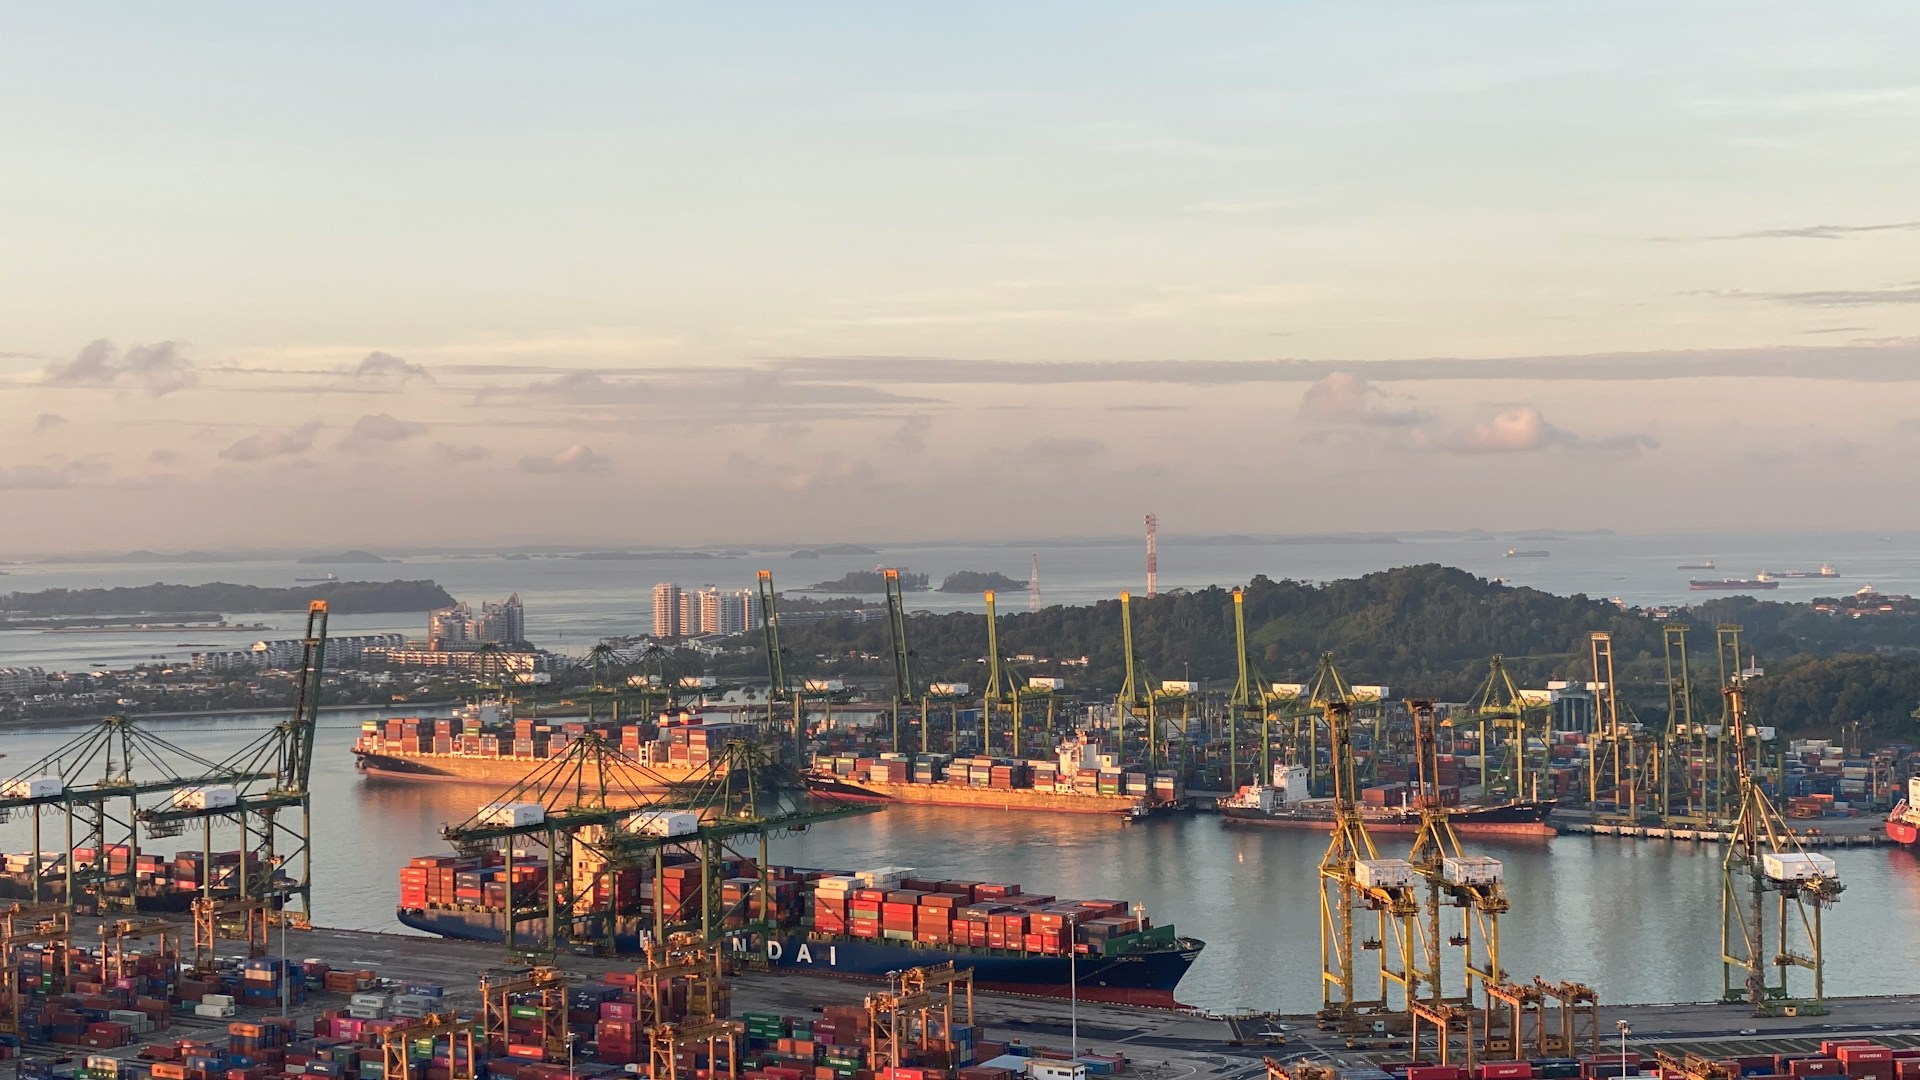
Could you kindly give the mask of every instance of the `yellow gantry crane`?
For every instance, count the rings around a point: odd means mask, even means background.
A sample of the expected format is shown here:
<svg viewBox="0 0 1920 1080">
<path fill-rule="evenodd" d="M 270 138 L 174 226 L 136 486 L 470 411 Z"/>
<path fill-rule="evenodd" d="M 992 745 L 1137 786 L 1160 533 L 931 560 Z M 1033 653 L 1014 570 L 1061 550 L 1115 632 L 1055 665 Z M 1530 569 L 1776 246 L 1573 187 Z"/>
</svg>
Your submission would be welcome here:
<svg viewBox="0 0 1920 1080">
<path fill-rule="evenodd" d="M 974 1023 L 973 969 L 957 970 L 951 961 L 936 965 L 906 969 L 901 975 L 897 987 L 865 997 L 869 1025 L 870 1067 L 877 1074 L 881 1068 L 900 1067 L 907 1056 L 902 1050 L 952 1052 L 955 1004 L 964 1005 L 963 1028 Z M 904 1038 L 900 1029 L 903 1023 L 907 1029 Z"/>
<path fill-rule="evenodd" d="M 1499 918 L 1510 909 L 1503 887 L 1503 867 L 1497 859 L 1465 853 L 1440 794 L 1434 707 L 1430 700 L 1412 700 L 1405 703 L 1414 725 L 1419 789 L 1416 802 L 1421 822 L 1407 860 L 1427 884 L 1426 926 L 1420 928 L 1425 964 L 1415 968 L 1414 985 L 1424 984 L 1424 994 L 1416 991 L 1411 996 L 1435 1007 L 1451 1003 L 1473 1007 L 1477 988 L 1503 983 L 1506 977 L 1500 966 Z M 1465 983 L 1463 996 L 1451 999 L 1442 990 L 1444 959 L 1441 919 L 1443 908 L 1456 908 L 1462 913 L 1458 932 L 1445 938 L 1444 944 L 1459 950 Z"/>
<path fill-rule="evenodd" d="M 1358 808 L 1358 786 L 1351 740 L 1351 708 L 1345 701 L 1326 702 L 1323 715 L 1331 733 L 1333 794 L 1336 815 L 1330 845 L 1319 866 L 1320 889 L 1323 1003 L 1318 1019 L 1352 1027 L 1364 1012 L 1395 1013 L 1389 988 L 1397 983 L 1403 990 L 1403 1003 L 1417 997 L 1413 984 L 1413 940 L 1407 932 L 1420 911 L 1414 892 L 1415 868 L 1405 860 L 1380 858 Z M 1378 997 L 1362 998 L 1355 956 L 1356 948 L 1378 955 Z M 1367 912 L 1376 917 L 1375 936 L 1360 942 L 1355 937 Z"/>
<path fill-rule="evenodd" d="M 521 973 L 483 974 L 479 986 L 482 1002 L 481 1031 L 489 1053 L 502 1056 L 514 1041 L 509 1032 L 509 1022 L 514 1006 L 531 1004 L 524 999 L 537 997 L 537 1007 L 542 1023 L 540 1044 L 549 1055 L 565 1054 L 568 1038 L 567 1023 L 566 976 L 550 967 L 537 966 Z"/>
<path fill-rule="evenodd" d="M 461 1019 L 451 1014 L 432 1014 L 380 1032 L 384 1067 L 382 1076 L 388 1080 L 412 1080 L 421 1075 L 414 1070 L 409 1049 L 415 1041 L 448 1039 L 449 1080 L 474 1080 L 478 1058 L 475 1051 L 475 1037 L 481 1023 L 474 1019 Z"/>
<path fill-rule="evenodd" d="M 1724 692 L 1733 741 L 1738 813 L 1723 864 L 1721 941 L 1724 1000 L 1748 1005 L 1756 1016 L 1825 1014 L 1822 911 L 1836 902 L 1843 888 L 1833 859 L 1805 850 L 1754 776 L 1754 763 L 1748 752 L 1750 728 L 1746 720 L 1744 679 L 1736 672 Z M 1797 1000 L 1789 997 L 1788 970 L 1797 967 L 1812 972 L 1812 996 Z M 1773 918 L 1767 919 L 1767 895 L 1775 896 Z M 1778 971 L 1778 982 L 1769 983 L 1767 968 Z"/>
<path fill-rule="evenodd" d="M 17 1035 L 20 1031 L 22 985 L 19 965 L 15 961 L 16 950 L 51 946 L 52 956 L 63 983 L 70 977 L 72 922 L 71 908 L 64 904 L 28 904 L 14 903 L 0 913 L 0 995 L 4 995 L 4 1009 L 0 1011 L 0 1030 Z"/>
</svg>

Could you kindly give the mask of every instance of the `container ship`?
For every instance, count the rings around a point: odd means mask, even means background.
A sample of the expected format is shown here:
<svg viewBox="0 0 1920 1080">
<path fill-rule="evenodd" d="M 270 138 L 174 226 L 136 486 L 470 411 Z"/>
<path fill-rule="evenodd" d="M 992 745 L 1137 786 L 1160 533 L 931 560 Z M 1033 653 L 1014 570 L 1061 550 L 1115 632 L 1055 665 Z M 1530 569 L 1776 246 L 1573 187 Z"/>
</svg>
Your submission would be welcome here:
<svg viewBox="0 0 1920 1080">
<path fill-rule="evenodd" d="M 1249 785 L 1216 804 L 1226 824 L 1328 830 L 1336 817 L 1332 799 L 1307 797 L 1309 781 L 1306 768 L 1281 764 L 1274 767 L 1273 784 Z M 1557 801 L 1551 800 L 1514 800 L 1494 805 L 1450 805 L 1448 820 L 1456 832 L 1467 835 L 1552 836 L 1557 832 L 1548 820 Z M 1368 831 L 1389 834 L 1417 832 L 1421 824 L 1419 812 L 1415 807 L 1363 801 L 1359 808 Z M 1458 788 L 1443 789 L 1442 801 L 1457 803 Z M 1386 789 L 1374 788 L 1362 792 L 1363 800 Z"/>
<path fill-rule="evenodd" d="M 949 961 L 973 970 L 976 987 L 1004 992 L 1150 1006 L 1179 1007 L 1174 991 L 1205 945 L 1152 922 L 1120 900 L 1069 900 L 1024 891 L 1019 884 L 917 878 L 909 868 L 888 868 L 850 873 L 776 866 L 761 869 L 748 859 L 727 858 L 718 922 L 741 932 L 732 943 L 742 951 L 762 952 L 771 966 L 801 973 L 876 980 L 901 969 Z M 497 852 L 482 857 L 424 856 L 402 868 L 398 921 L 413 929 L 454 939 L 503 942 L 508 890 L 503 856 Z M 700 918 L 702 877 L 696 860 L 666 863 L 657 882 L 632 871 L 600 876 L 582 903 L 593 906 L 602 922 L 611 909 L 616 952 L 638 952 L 653 923 L 653 904 L 660 903 L 669 922 Z M 514 907 L 545 903 L 544 866 L 525 864 L 512 868 Z M 519 921 L 515 940 L 540 943 L 548 938 L 544 919 Z M 764 912 L 777 929 L 749 937 L 745 927 Z"/>
<path fill-rule="evenodd" d="M 704 723 L 698 713 L 666 713 L 656 725 L 613 722 L 543 725 L 529 719 L 505 720 L 499 705 L 485 704 L 465 711 L 465 715 L 440 719 L 400 718 L 365 722 L 353 748 L 358 769 L 368 775 L 410 781 L 456 781 L 511 787 L 555 757 L 564 756 L 572 742 L 590 733 L 619 748 L 623 756 L 638 765 L 621 778 L 621 787 L 639 790 L 663 790 L 725 774 L 725 764 L 712 765 L 726 742 L 753 734 L 750 724 Z M 597 761 L 583 761 L 585 783 L 598 782 Z"/>
<path fill-rule="evenodd" d="M 818 757 L 807 777 L 809 788 L 819 794 L 848 799 L 994 809 L 1144 816 L 1185 806 L 1185 786 L 1177 774 L 1120 766 L 1113 755 L 1104 753 L 1084 733 L 1062 741 L 1051 760 L 982 757 L 956 758 L 945 755 L 880 754 L 876 757 L 844 755 Z"/>
<path fill-rule="evenodd" d="M 1770 574 L 1762 573 L 1751 579 L 1693 579 L 1688 582 L 1691 591 L 1731 591 L 1770 590 L 1779 588 L 1779 582 Z"/>
<path fill-rule="evenodd" d="M 1895 842 L 1908 847 L 1920 846 L 1920 776 L 1908 779 L 1907 796 L 1889 812 L 1885 825 L 1886 835 Z"/>
</svg>

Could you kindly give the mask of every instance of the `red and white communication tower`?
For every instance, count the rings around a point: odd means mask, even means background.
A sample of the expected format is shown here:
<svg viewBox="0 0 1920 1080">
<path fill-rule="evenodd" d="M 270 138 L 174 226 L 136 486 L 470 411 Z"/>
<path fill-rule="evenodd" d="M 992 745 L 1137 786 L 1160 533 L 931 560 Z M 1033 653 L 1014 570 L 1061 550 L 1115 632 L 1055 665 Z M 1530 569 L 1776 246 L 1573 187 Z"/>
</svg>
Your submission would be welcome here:
<svg viewBox="0 0 1920 1080">
<path fill-rule="evenodd" d="M 1157 516 L 1149 512 L 1145 518 L 1146 540 L 1146 596 L 1150 598 L 1157 595 Z"/>
</svg>

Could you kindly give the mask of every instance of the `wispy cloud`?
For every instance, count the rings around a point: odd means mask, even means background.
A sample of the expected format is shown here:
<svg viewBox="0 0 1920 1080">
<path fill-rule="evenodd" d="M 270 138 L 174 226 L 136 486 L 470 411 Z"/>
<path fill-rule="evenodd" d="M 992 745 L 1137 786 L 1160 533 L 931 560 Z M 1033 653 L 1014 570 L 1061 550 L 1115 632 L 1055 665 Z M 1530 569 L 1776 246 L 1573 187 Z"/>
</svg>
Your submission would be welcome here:
<svg viewBox="0 0 1920 1080">
<path fill-rule="evenodd" d="M 71 487 L 75 479 L 85 469 L 77 463 L 66 462 L 57 465 L 27 464 L 0 468 L 0 490 L 55 490 Z"/>
<path fill-rule="evenodd" d="M 1580 435 L 1553 424 L 1534 406 L 1520 406 L 1504 410 L 1483 421 L 1457 428 L 1438 426 L 1422 429 L 1415 433 L 1415 445 L 1461 454 L 1504 454 L 1537 452 L 1551 449 L 1586 450 L 1619 453 L 1655 449 L 1659 444 L 1652 437 L 1640 434 L 1622 434 L 1595 438 Z"/>
<path fill-rule="evenodd" d="M 457 464 L 485 460 L 490 456 L 490 452 L 486 447 L 474 445 L 461 445 L 442 442 L 437 442 L 428 447 L 428 455 L 437 462 L 445 464 Z"/>
<path fill-rule="evenodd" d="M 51 363 L 43 370 L 42 381 L 47 384 L 66 386 L 137 386 L 155 398 L 193 386 L 199 376 L 176 342 L 165 341 L 152 345 L 135 345 L 123 352 L 110 340 L 98 339 L 85 346 L 70 360 Z"/>
<path fill-rule="evenodd" d="M 41 413 L 35 419 L 31 429 L 36 433 L 43 433 L 68 424 L 67 418 L 61 415 L 52 413 Z"/>
<path fill-rule="evenodd" d="M 227 460 L 249 462 L 302 453 L 311 448 L 321 425 L 316 422 L 309 422 L 296 428 L 258 433 L 241 438 L 220 451 L 219 457 Z"/>
<path fill-rule="evenodd" d="M 362 358 L 348 373 L 356 383 L 393 387 L 404 386 L 407 382 L 417 379 L 430 383 L 434 381 L 433 377 L 425 367 L 381 351 L 374 351 Z"/>
<path fill-rule="evenodd" d="M 1877 288 L 1771 292 L 1728 291 L 1716 294 L 1731 298 L 1752 299 L 1798 306 L 1830 308 L 1920 304 L 1920 283 L 1907 283 L 1901 285 Z"/>
<path fill-rule="evenodd" d="M 362 415 L 355 421 L 347 436 L 341 441 L 341 447 L 351 451 L 364 452 L 409 439 L 425 433 L 428 429 L 426 424 L 398 419 L 388 413 Z"/>
<path fill-rule="evenodd" d="M 1655 242 L 1680 243 L 1766 239 L 1814 239 L 1833 240 L 1861 234 L 1920 230 L 1920 220 L 1860 225 L 1818 225 L 1760 230 L 1729 234 L 1692 236 L 1658 236 L 1649 238 Z"/>
<path fill-rule="evenodd" d="M 551 455 L 527 455 L 520 459 L 519 466 L 522 471 L 539 474 L 595 472 L 611 469 L 612 460 L 584 445 L 576 444 Z"/>
</svg>

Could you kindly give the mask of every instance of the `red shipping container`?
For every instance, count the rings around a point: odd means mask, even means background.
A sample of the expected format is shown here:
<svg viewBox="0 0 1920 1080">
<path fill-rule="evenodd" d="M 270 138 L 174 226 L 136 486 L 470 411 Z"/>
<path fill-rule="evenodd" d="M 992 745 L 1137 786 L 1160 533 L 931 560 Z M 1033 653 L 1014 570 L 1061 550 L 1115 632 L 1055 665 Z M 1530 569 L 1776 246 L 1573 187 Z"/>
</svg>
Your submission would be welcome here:
<svg viewBox="0 0 1920 1080">
<path fill-rule="evenodd" d="M 1532 1064 L 1526 1061 L 1503 1061 L 1501 1062 L 1482 1062 L 1479 1067 L 1480 1080 L 1531 1080 L 1533 1073 Z"/>
</svg>

